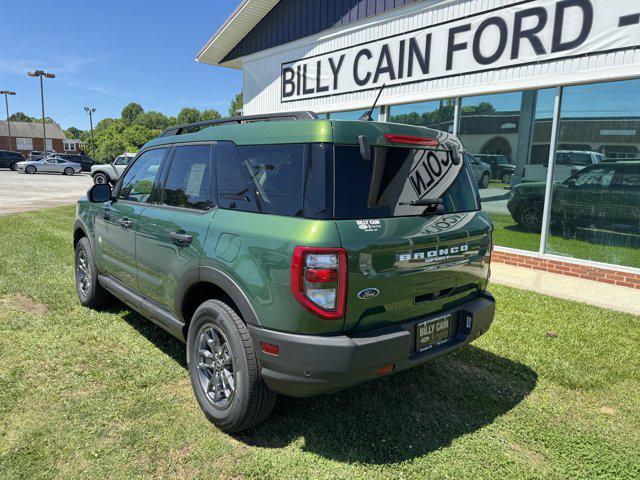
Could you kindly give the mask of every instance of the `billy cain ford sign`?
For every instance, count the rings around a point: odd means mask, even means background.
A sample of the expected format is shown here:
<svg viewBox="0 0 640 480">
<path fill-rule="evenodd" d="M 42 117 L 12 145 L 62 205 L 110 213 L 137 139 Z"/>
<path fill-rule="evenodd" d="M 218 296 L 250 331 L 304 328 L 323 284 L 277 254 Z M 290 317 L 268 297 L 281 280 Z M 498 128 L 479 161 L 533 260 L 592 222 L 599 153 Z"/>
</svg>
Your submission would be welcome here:
<svg viewBox="0 0 640 480">
<path fill-rule="evenodd" d="M 411 83 L 471 73 L 619 50 L 624 50 L 640 46 L 640 0 L 527 0 L 461 19 L 432 25 L 407 33 L 283 64 L 281 74 L 282 102 L 293 101 L 378 88 L 383 84 L 392 85 Z"/>
</svg>

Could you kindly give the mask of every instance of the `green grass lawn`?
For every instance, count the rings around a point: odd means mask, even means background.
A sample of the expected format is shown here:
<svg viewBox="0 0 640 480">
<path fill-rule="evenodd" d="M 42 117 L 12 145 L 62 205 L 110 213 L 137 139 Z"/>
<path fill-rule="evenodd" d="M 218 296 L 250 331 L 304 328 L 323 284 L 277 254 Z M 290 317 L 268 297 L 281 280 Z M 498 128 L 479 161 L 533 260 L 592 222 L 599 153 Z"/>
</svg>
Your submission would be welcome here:
<svg viewBox="0 0 640 480">
<path fill-rule="evenodd" d="M 257 429 L 237 436 L 224 435 L 205 420 L 192 394 L 181 343 L 121 305 L 100 313 L 80 307 L 73 286 L 71 233 L 74 209 L 67 207 L 0 218 L 0 479 L 78 478 L 318 478 L 407 479 L 440 478 L 640 478 L 640 318 L 513 289 L 492 286 L 499 304 L 493 328 L 472 346 L 422 367 L 328 396 L 302 400 L 280 398 L 271 419 Z"/>
<path fill-rule="evenodd" d="M 640 268 L 640 248 L 608 245 L 594 241 L 587 241 L 576 239 L 566 239 L 552 232 L 548 240 L 547 253 L 551 253 L 581 259 L 631 267 Z M 496 245 L 536 252 L 540 250 L 540 234 L 529 232 L 519 227 L 509 214 L 488 213 L 495 227 L 494 241 Z"/>
</svg>

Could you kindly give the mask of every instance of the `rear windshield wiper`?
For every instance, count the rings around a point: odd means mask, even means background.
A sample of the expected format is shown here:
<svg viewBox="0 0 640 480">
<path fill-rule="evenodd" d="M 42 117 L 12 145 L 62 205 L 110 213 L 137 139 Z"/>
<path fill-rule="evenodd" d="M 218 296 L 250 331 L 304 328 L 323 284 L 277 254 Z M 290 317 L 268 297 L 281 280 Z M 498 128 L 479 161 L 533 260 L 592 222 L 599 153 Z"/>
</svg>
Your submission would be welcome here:
<svg viewBox="0 0 640 480">
<path fill-rule="evenodd" d="M 413 200 L 409 202 L 400 202 L 399 205 L 402 206 L 423 206 L 428 207 L 423 211 L 422 215 L 434 213 L 439 214 L 445 213 L 444 202 L 442 198 L 426 198 L 424 199 Z"/>
</svg>

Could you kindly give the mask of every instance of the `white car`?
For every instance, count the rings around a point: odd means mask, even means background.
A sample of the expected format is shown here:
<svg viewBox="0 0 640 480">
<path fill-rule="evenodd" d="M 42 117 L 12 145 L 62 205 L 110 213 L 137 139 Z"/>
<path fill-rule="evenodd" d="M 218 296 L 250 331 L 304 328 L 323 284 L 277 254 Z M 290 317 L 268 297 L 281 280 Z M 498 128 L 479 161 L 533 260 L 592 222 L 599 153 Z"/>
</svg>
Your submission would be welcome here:
<svg viewBox="0 0 640 480">
<path fill-rule="evenodd" d="M 588 166 L 606 161 L 606 157 L 601 153 L 590 151 L 581 151 L 559 150 L 556 155 L 556 166 L 554 172 L 554 182 L 562 182 Z M 523 181 L 528 182 L 544 182 L 547 178 L 548 165 L 527 165 L 525 169 Z"/>
<path fill-rule="evenodd" d="M 60 173 L 64 175 L 72 175 L 81 172 L 82 168 L 80 164 L 74 162 L 70 162 L 62 158 L 55 156 L 51 156 L 41 160 L 26 160 L 15 164 L 18 170 L 28 174 L 43 173 Z"/>
<path fill-rule="evenodd" d="M 135 153 L 124 153 L 116 158 L 111 164 L 99 164 L 91 166 L 91 175 L 93 178 L 95 184 L 100 184 L 115 183 L 135 156 Z"/>
</svg>

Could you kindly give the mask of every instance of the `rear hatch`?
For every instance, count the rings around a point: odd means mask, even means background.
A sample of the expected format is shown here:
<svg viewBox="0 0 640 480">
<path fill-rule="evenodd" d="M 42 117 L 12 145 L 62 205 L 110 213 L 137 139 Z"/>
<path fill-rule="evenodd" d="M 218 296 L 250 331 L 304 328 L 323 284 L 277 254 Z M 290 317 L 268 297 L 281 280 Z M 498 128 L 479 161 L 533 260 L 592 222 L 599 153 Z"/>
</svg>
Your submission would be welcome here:
<svg viewBox="0 0 640 480">
<path fill-rule="evenodd" d="M 430 147 L 395 144 L 372 147 L 372 158 L 364 160 L 359 147 L 335 145 L 335 179 L 334 216 L 342 244 L 348 255 L 348 288 L 344 331 L 354 333 L 431 315 L 456 306 L 480 295 L 487 286 L 492 226 L 487 215 L 480 210 L 479 195 L 468 163 L 457 153 L 459 147 L 456 140 L 443 134 L 439 146 Z M 423 205 L 438 198 L 442 199 L 442 205 Z"/>
</svg>

